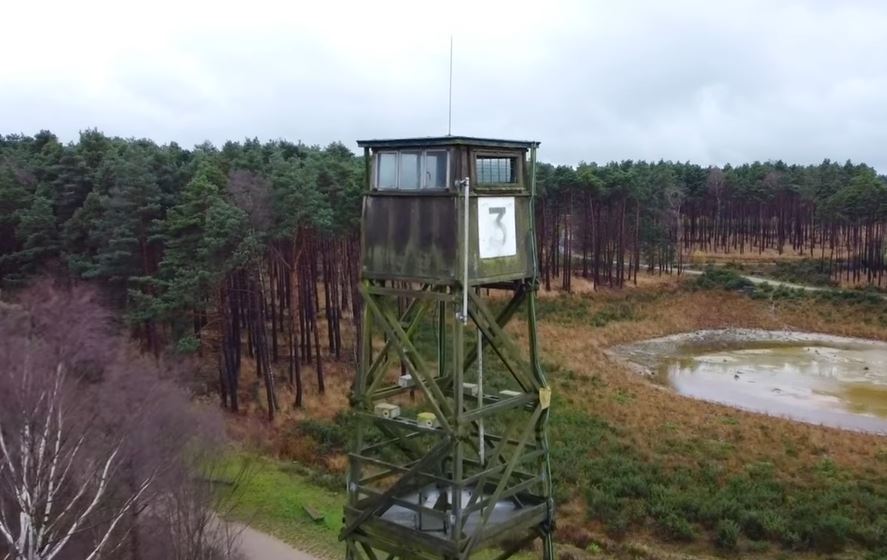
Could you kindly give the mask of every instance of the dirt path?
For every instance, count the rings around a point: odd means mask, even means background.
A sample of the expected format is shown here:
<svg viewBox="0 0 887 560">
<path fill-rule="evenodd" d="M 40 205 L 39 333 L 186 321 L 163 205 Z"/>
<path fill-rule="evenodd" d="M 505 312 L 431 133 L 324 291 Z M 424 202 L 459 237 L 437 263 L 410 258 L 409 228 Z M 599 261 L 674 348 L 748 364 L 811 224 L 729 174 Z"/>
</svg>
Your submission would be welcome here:
<svg viewBox="0 0 887 560">
<path fill-rule="evenodd" d="M 841 288 L 816 286 L 786 282 L 768 278 L 743 274 L 738 275 L 747 280 L 753 284 L 758 285 L 766 283 L 775 287 L 782 287 L 810 292 L 818 292 L 836 290 Z M 697 269 L 684 268 L 681 273 L 695 277 L 701 275 L 705 272 Z M 887 300 L 887 295 L 880 295 L 881 299 Z"/>
<path fill-rule="evenodd" d="M 239 524 L 233 524 L 237 531 L 241 531 L 239 538 L 239 548 L 246 560 L 318 560 L 313 556 L 309 555 L 294 548 L 290 545 L 272 536 L 247 526 Z"/>
<path fill-rule="evenodd" d="M 808 291 L 826 291 L 832 289 L 824 287 L 791 283 L 763 277 L 741 274 L 738 275 L 756 285 L 767 283 L 773 286 Z M 694 276 L 702 275 L 704 271 L 696 269 L 686 268 L 682 270 L 683 274 Z"/>
</svg>

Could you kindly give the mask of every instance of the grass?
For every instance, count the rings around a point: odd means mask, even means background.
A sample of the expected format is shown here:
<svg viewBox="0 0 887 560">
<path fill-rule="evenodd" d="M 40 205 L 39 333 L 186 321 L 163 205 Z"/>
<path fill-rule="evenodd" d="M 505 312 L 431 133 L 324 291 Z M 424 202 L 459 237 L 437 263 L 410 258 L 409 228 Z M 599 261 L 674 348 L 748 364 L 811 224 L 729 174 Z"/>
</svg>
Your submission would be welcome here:
<svg viewBox="0 0 887 560">
<path fill-rule="evenodd" d="M 681 444 L 670 430 L 653 430 L 670 441 L 653 456 L 644 456 L 631 441 L 631 433 L 559 400 L 551 422 L 552 458 L 559 504 L 569 502 L 576 489 L 583 489 L 587 519 L 603 527 L 608 536 L 616 538 L 648 530 L 667 543 L 711 542 L 721 550 L 743 549 L 757 553 L 762 542 L 787 551 L 839 552 L 852 544 L 860 548 L 887 551 L 887 519 L 881 514 L 887 510 L 887 481 L 883 477 L 854 475 L 823 458 L 803 485 L 780 474 L 771 462 L 753 461 L 736 471 L 728 468 L 725 454 L 712 453 L 710 440 L 699 438 Z M 670 455 L 680 455 L 680 465 L 669 465 Z"/>
<path fill-rule="evenodd" d="M 682 397 L 658 388 L 609 358 L 606 351 L 612 345 L 698 329 L 729 327 L 783 328 L 887 340 L 884 301 L 859 291 L 786 292 L 768 285 L 749 287 L 726 272 L 705 280 L 643 279 L 641 288 L 590 291 L 577 278 L 575 295 L 543 293 L 538 304 L 544 367 L 556 393 L 551 421 L 552 456 L 559 521 L 557 537 L 569 558 L 597 557 L 601 549 L 628 557 L 667 558 L 685 555 L 726 555 L 738 558 L 828 557 L 876 559 L 887 553 L 887 441 L 880 437 L 797 423 Z M 341 491 L 342 453 L 349 429 L 347 419 L 336 414 L 345 398 L 336 395 L 307 414 L 299 412 L 278 421 L 270 435 L 272 452 L 307 463 L 315 470 L 264 459 L 270 473 L 260 476 L 253 524 L 290 542 L 333 543 L 337 527 L 318 528 L 305 524 L 299 504 L 305 497 L 330 506 L 327 522 L 338 522 L 344 497 Z M 516 321 L 509 329 L 522 346 L 526 343 L 526 325 Z M 347 387 L 346 375 L 330 386 Z"/>
<path fill-rule="evenodd" d="M 864 322 L 887 326 L 887 306 L 884 294 L 873 290 L 847 289 L 836 288 L 812 291 L 788 286 L 767 283 L 755 284 L 745 278 L 733 267 L 709 267 L 690 283 L 693 288 L 699 290 L 717 290 L 740 291 L 754 299 L 775 302 L 807 302 L 822 306 L 822 310 L 828 310 L 831 305 L 851 305 L 857 310 L 856 316 Z"/>
<path fill-rule="evenodd" d="M 225 469 L 232 473 L 236 472 L 244 462 L 250 462 L 252 471 L 246 482 L 238 506 L 231 515 L 234 519 L 275 536 L 299 549 L 321 558 L 337 559 L 344 557 L 344 548 L 338 541 L 338 533 L 342 526 L 342 506 L 344 502 L 344 491 L 333 491 L 320 485 L 307 469 L 295 463 L 278 461 L 263 456 L 241 453 L 231 453 L 226 459 Z M 324 515 L 322 522 L 314 522 L 305 510 L 306 506 Z"/>
<path fill-rule="evenodd" d="M 233 476 L 247 463 L 250 474 L 244 482 L 245 486 L 239 494 L 239 503 L 228 518 L 250 525 L 254 528 L 272 535 L 302 551 L 322 559 L 338 560 L 344 557 L 344 545 L 338 541 L 338 534 L 342 527 L 342 509 L 346 499 L 343 476 L 334 476 L 340 489 L 331 489 L 329 475 L 290 461 L 275 460 L 263 455 L 232 451 L 223 461 L 221 473 Z M 305 506 L 323 515 L 323 521 L 315 522 L 304 509 Z M 496 551 L 485 551 L 475 557 L 480 560 L 492 559 Z M 527 551 L 516 556 L 517 560 L 528 560 L 536 557 Z"/>
<path fill-rule="evenodd" d="M 631 290 L 544 298 L 542 306 L 553 300 L 556 308 L 592 310 L 617 304 L 634 308 L 633 319 L 595 327 L 576 316 L 569 324 L 545 321 L 540 326 L 549 374 L 559 398 L 551 416 L 552 442 L 553 463 L 564 535 L 584 527 L 613 540 L 646 540 L 663 549 L 737 555 L 750 558 L 827 553 L 876 558 L 887 553 L 887 467 L 885 438 L 790 422 L 685 398 L 657 388 L 608 358 L 604 350 L 610 345 L 697 329 L 733 326 L 797 329 L 887 340 L 887 326 L 879 318 L 886 305 L 865 295 L 830 292 L 801 293 L 786 297 L 754 299 L 758 289 L 736 281 L 736 274 L 721 269 L 689 282 L 691 290 L 667 282 L 658 289 L 661 296 Z"/>
<path fill-rule="evenodd" d="M 865 274 L 860 281 L 852 281 L 844 275 L 836 277 L 829 273 L 829 264 L 816 258 L 791 252 L 779 253 L 775 251 L 765 251 L 762 255 L 755 252 L 740 254 L 735 252 L 714 254 L 695 254 L 691 260 L 691 267 L 721 267 L 733 270 L 743 274 L 794 284 L 825 288 L 842 288 L 887 294 L 887 288 L 869 285 Z"/>
<path fill-rule="evenodd" d="M 789 283 L 822 287 L 837 287 L 838 283 L 831 277 L 826 266 L 817 259 L 796 259 L 788 260 L 783 259 L 766 262 L 745 263 L 736 261 L 728 262 L 725 267 L 745 274 L 767 278 Z"/>
</svg>

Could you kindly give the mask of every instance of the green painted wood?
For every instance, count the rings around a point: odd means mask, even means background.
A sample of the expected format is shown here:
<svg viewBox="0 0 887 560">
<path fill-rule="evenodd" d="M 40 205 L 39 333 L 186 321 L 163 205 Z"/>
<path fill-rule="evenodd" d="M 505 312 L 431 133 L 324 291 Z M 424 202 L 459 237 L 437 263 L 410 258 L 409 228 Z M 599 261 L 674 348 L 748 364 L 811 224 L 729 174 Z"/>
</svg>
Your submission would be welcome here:
<svg viewBox="0 0 887 560">
<path fill-rule="evenodd" d="M 450 421 L 454 416 L 444 396 L 417 350 L 398 323 L 396 318 L 382 311 L 375 301 L 373 296 L 364 291 L 364 304 L 373 312 L 387 334 L 398 342 L 395 346 L 402 360 L 418 385 L 425 393 L 429 405 L 437 416 L 439 421 L 446 429 L 450 429 Z"/>
<path fill-rule="evenodd" d="M 366 375 L 370 385 L 364 391 L 365 394 L 372 394 L 377 388 L 383 379 L 385 373 L 391 362 L 390 353 L 393 347 L 396 342 L 394 338 L 389 338 L 377 357 L 373 362 Z M 408 326 L 405 332 L 407 337 L 412 337 L 418 328 L 422 319 L 429 307 L 428 302 L 419 298 L 415 298 L 409 305 L 407 309 L 400 318 L 401 323 L 408 321 Z M 368 409 L 372 410 L 371 403 L 366 402 Z M 378 292 L 372 292 L 368 288 L 368 292 L 378 295 Z"/>
<path fill-rule="evenodd" d="M 511 338 L 497 322 L 488 308 L 473 290 L 469 290 L 468 294 L 470 303 L 469 312 L 479 328 L 483 331 L 485 337 L 491 344 L 494 351 L 525 392 L 537 391 L 540 386 L 537 380 L 530 374 L 528 365 L 523 362 L 517 349 Z"/>
<path fill-rule="evenodd" d="M 488 463 L 498 463 L 499 459 L 503 456 L 503 451 L 509 443 L 513 434 L 519 427 L 519 423 L 513 422 L 508 424 L 505 432 L 502 438 L 493 449 L 493 452 L 488 460 Z M 479 493 L 473 493 L 466 507 L 470 508 L 478 501 Z M 477 487 L 484 488 L 490 475 L 479 478 L 476 484 Z M 520 440 L 516 440 L 519 444 Z"/>
<path fill-rule="evenodd" d="M 513 455 L 505 472 L 497 485 L 495 490 L 488 500 L 490 504 L 496 504 L 500 499 L 511 473 L 516 467 L 519 462 L 521 452 L 524 446 L 534 432 L 536 424 L 542 413 L 542 409 L 538 407 L 532 418 L 519 439 L 519 443 Z M 479 531 L 469 542 L 465 549 L 466 556 L 471 553 L 478 544 L 481 533 Z M 487 507 L 482 514 L 481 526 L 486 525 L 495 507 Z"/>
<path fill-rule="evenodd" d="M 525 282 L 508 285 L 507 287 L 514 290 L 514 292 L 508 303 L 499 313 L 495 318 L 495 322 L 503 328 L 505 327 L 526 299 L 528 291 Z M 463 366 L 466 370 L 472 366 L 477 359 L 477 343 L 472 341 L 466 353 L 466 358 Z M 504 287 L 499 289 L 505 289 Z"/>
<path fill-rule="evenodd" d="M 374 520 L 367 524 L 362 534 L 355 535 L 355 540 L 369 544 L 376 550 L 392 554 L 404 560 L 437 560 L 448 557 L 447 553 L 453 548 L 445 539 L 428 539 L 426 535 L 422 534 L 415 536 L 403 531 L 399 531 L 397 526 L 380 520 Z"/>
<path fill-rule="evenodd" d="M 447 146 L 462 146 L 512 149 L 533 149 L 539 146 L 539 141 L 528 141 L 458 136 L 439 136 L 437 137 L 420 137 L 397 139 L 379 139 L 357 140 L 358 146 L 368 149 L 386 149 L 421 148 Z"/>
<path fill-rule="evenodd" d="M 408 279 L 447 285 L 461 284 L 462 257 L 460 243 L 462 216 L 461 201 L 456 192 L 450 196 L 430 196 L 426 194 L 387 193 L 374 193 L 366 198 L 363 213 L 363 259 L 362 272 L 364 277 L 374 279 Z M 535 262 L 532 256 L 531 200 L 527 194 L 515 194 L 516 252 L 514 256 L 483 259 L 479 257 L 479 248 L 477 222 L 477 202 L 480 195 L 473 193 L 470 197 L 469 224 L 469 281 L 471 285 L 528 278 L 534 275 Z"/>
<path fill-rule="evenodd" d="M 378 560 L 378 556 L 376 555 L 374 549 L 373 551 L 372 547 L 365 543 L 361 543 L 362 547 L 365 552 L 367 556 L 368 560 Z"/>
<path fill-rule="evenodd" d="M 375 498 L 362 510 L 358 516 L 342 529 L 339 539 L 343 540 L 348 536 L 359 526 L 371 516 L 384 512 L 392 503 L 385 499 L 397 494 L 415 476 L 449 450 L 452 441 L 448 438 L 439 443 L 424 457 L 405 472 L 399 480 L 384 492 Z"/>
<path fill-rule="evenodd" d="M 480 548 L 542 538 L 544 559 L 553 560 L 553 509 L 546 423 L 550 411 L 539 408 L 539 388 L 548 386 L 539 363 L 535 310 L 537 262 L 533 217 L 535 185 L 535 142 L 512 145 L 468 139 L 441 138 L 370 142 L 365 146 L 367 187 L 361 236 L 362 255 L 361 294 L 365 303 L 361 324 L 360 361 L 352 398 L 358 425 L 348 463 L 349 503 L 345 510 L 346 557 L 353 559 L 467 560 Z M 470 176 L 472 184 L 468 221 L 469 286 L 462 286 L 462 201 L 455 186 L 433 191 L 372 191 L 372 151 L 404 147 L 447 149 L 451 179 Z M 514 196 L 516 205 L 517 255 L 498 259 L 478 259 L 477 216 L 478 199 L 487 196 Z M 428 484 L 438 483 L 457 491 L 447 515 L 452 514 L 451 533 L 427 533 L 380 517 L 393 504 L 430 515 L 441 515 L 404 498 Z M 435 412 L 441 425 L 433 429 L 419 426 L 414 418 L 383 419 L 372 414 L 373 404 L 414 390 L 390 384 L 384 375 L 399 357 L 425 398 L 424 408 Z M 473 328 L 479 329 L 490 349 L 524 393 L 515 398 L 489 394 L 478 397 L 467 393 L 462 383 L 478 357 Z M 520 162 L 514 184 L 478 185 L 474 161 L 478 154 L 517 155 Z M 525 359 L 504 326 L 525 309 L 529 331 L 529 360 Z M 432 309 L 437 309 L 435 357 L 422 355 L 416 340 Z M 512 291 L 510 301 L 495 314 L 474 288 L 483 286 Z M 505 498 L 520 508 L 508 520 L 491 522 L 492 505 Z M 454 319 L 461 308 L 463 289 L 468 289 L 470 326 Z M 481 525 L 467 529 L 463 524 L 472 511 L 481 511 Z M 479 439 L 480 418 L 507 418 L 487 425 L 482 443 Z M 385 439 L 365 442 L 372 426 Z M 507 559 L 519 549 L 510 547 L 497 557 Z M 462 504 L 460 488 L 475 489 Z M 479 444 L 486 448 L 485 461 L 479 461 Z M 399 312 L 397 303 L 406 299 L 407 311 Z M 489 426 L 502 426 L 496 433 L 490 433 Z M 417 411 L 406 406 L 406 415 Z"/>
</svg>

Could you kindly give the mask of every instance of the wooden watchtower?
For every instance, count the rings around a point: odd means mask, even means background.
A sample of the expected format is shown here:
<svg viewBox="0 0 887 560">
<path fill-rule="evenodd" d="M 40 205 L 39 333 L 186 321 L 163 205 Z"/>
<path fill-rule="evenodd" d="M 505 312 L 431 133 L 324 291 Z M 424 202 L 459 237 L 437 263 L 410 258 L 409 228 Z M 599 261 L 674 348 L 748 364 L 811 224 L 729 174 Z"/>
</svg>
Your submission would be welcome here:
<svg viewBox="0 0 887 560">
<path fill-rule="evenodd" d="M 539 363 L 535 308 L 537 262 L 533 218 L 536 142 L 450 137 L 358 141 L 364 149 L 367 189 L 363 204 L 361 289 L 365 304 L 361 333 L 359 368 L 351 397 L 357 425 L 349 459 L 348 496 L 341 538 L 347 542 L 347 559 L 466 559 L 485 547 L 500 546 L 503 560 L 537 538 L 542 538 L 543 559 L 553 560 L 552 536 L 554 511 L 546 425 L 551 394 Z M 504 327 L 520 315 L 527 330 L 518 338 Z"/>
</svg>

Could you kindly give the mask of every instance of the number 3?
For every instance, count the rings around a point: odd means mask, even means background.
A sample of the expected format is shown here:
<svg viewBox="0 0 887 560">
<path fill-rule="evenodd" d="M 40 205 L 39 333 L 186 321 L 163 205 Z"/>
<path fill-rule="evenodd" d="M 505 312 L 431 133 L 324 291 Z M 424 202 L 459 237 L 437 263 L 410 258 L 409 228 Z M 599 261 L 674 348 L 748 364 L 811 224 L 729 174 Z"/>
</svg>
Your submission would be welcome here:
<svg viewBox="0 0 887 560">
<path fill-rule="evenodd" d="M 500 233 L 490 240 L 495 240 L 496 245 L 505 246 L 507 239 L 507 231 L 503 223 L 504 216 L 508 210 L 504 207 L 491 207 L 489 210 L 489 214 L 496 215 L 495 224 Z"/>
</svg>

